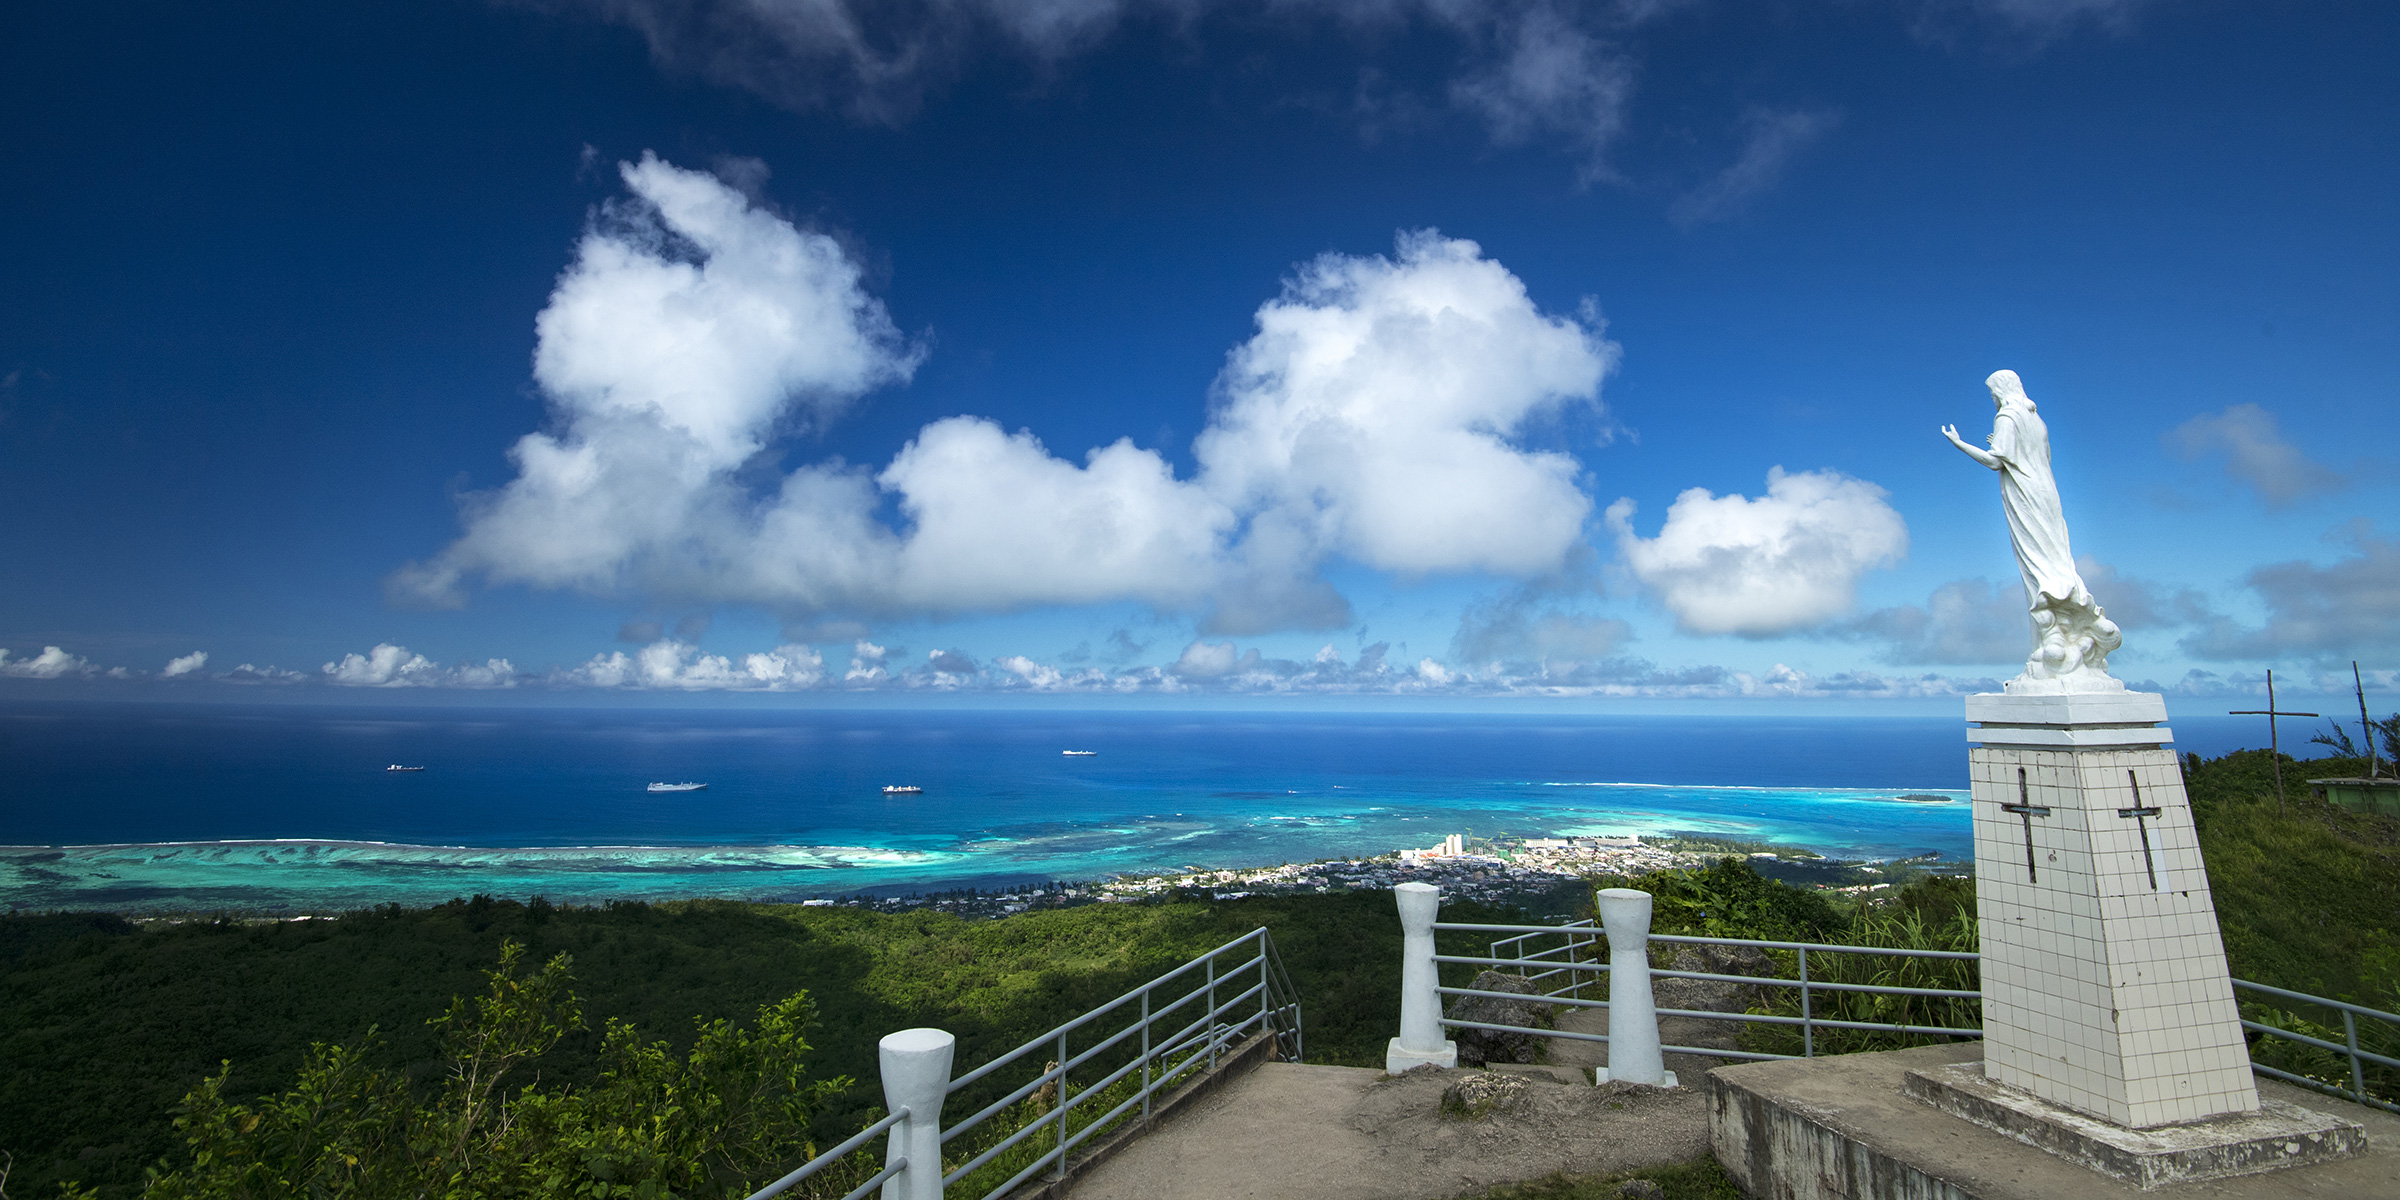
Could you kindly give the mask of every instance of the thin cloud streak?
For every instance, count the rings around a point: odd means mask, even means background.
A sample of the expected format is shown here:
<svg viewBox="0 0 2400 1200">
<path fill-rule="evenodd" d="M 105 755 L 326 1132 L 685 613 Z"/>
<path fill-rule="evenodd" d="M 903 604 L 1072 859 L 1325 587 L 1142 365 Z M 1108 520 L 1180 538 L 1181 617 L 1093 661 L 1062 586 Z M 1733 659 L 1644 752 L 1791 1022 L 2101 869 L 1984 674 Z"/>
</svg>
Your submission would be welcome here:
<svg viewBox="0 0 2400 1200">
<path fill-rule="evenodd" d="M 2276 416 L 2257 404 L 2244 403 L 2188 420 L 2165 435 L 2167 444 L 2188 460 L 2222 453 L 2226 476 L 2252 489 L 2270 508 L 2284 509 L 2316 494 L 2341 491 L 2349 486 L 2347 478 L 2315 461 L 2283 437 Z"/>
<path fill-rule="evenodd" d="M 2268 610 L 2264 624 L 2248 628 L 2227 617 L 2218 617 L 2179 643 L 2187 653 L 2204 660 L 2272 661 L 2285 655 L 2330 663 L 2372 655 L 2400 645 L 2400 539 L 2375 537 L 2372 524 L 2362 518 L 2334 531 L 2329 538 L 2348 544 L 2353 553 L 2323 567 L 2300 559 L 2252 569 L 2244 581 Z"/>
<path fill-rule="evenodd" d="M 1733 161 L 1707 183 L 1678 198 L 1669 208 L 1670 220 L 1686 229 L 1710 222 L 1727 220 L 1739 215 L 1750 200 L 1774 187 L 1805 150 L 1832 132 L 1840 122 L 1840 114 L 1832 110 L 1788 110 L 1754 109 L 1743 118 L 1744 140 Z"/>
</svg>

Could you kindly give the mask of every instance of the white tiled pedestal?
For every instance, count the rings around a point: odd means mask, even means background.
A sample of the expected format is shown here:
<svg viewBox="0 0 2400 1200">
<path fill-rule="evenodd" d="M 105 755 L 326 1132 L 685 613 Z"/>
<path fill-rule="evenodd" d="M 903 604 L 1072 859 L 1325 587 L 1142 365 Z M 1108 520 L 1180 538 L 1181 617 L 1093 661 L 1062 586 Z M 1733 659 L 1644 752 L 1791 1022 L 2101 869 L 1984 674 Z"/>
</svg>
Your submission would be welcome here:
<svg viewBox="0 0 2400 1200">
<path fill-rule="evenodd" d="M 1984 1001 L 1986 1077 L 2115 1125 L 2143 1129 L 2256 1110 L 2259 1104 L 2191 813 L 2159 694 L 2128 692 L 2096 695 L 1978 695 L 1968 699 L 1970 754 Z"/>
<path fill-rule="evenodd" d="M 1969 730 L 1985 1038 L 1983 1043 L 1718 1067 L 1707 1074 L 1712 1149 L 1749 1192 L 1797 1200 L 2030 1200 L 2107 1195 L 2274 1172 L 2292 1188 L 2235 1188 L 2224 1195 L 2355 1195 L 2353 1160 L 2374 1153 L 2358 1121 L 2310 1108 L 2295 1088 L 2262 1101 L 2250 1068 L 2210 894 L 2160 695 L 2120 692 L 2107 694 L 1971 696 Z M 1976 1125 L 2006 1140 L 1978 1142 L 1951 1123 Z"/>
</svg>

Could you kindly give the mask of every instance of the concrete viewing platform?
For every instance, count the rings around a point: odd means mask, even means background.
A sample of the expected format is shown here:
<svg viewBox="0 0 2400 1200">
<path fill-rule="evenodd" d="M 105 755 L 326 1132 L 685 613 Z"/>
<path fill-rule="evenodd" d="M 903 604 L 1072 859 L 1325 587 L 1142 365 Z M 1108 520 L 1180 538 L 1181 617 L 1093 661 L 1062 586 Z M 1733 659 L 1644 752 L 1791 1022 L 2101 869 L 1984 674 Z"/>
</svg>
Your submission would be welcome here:
<svg viewBox="0 0 2400 1200">
<path fill-rule="evenodd" d="M 1376 1069 L 1266 1062 L 1240 1074 L 1071 1180 L 1059 1194 L 1070 1200 L 1435 1200 L 1562 1171 L 1600 1175 L 1691 1160 L 1710 1151 L 1710 1108 L 1740 1104 L 1743 1090 L 1763 1090 L 1848 1145 L 1817 1163 L 1807 1188 L 1756 1181 L 1750 1193 L 1764 1200 L 1861 1200 L 1872 1195 L 1932 1200 L 2364 1200 L 2400 1197 L 2400 1118 L 2261 1079 L 2261 1099 L 2327 1113 L 2364 1127 L 2367 1149 L 2356 1157 L 2259 1174 L 2140 1188 L 1950 1115 L 1907 1095 L 1907 1071 L 1971 1059 L 1979 1048 L 1963 1045 L 1734 1067 L 1743 1088 L 1722 1087 L 1723 1076 L 1677 1090 L 1581 1083 L 1576 1068 L 1502 1068 L 1529 1081 L 1517 1105 L 1479 1120 L 1461 1120 L 1439 1112 L 1444 1087 L 1477 1070 L 1423 1070 L 1393 1078 Z M 1745 1147 L 1720 1133 L 1714 1151 L 1738 1179 L 1750 1178 Z"/>
<path fill-rule="evenodd" d="M 1517 1104 L 1480 1120 L 1460 1120 L 1440 1112 L 1441 1093 L 1460 1076 L 1484 1072 L 1427 1068 L 1394 1078 L 1377 1069 L 1269 1062 L 1225 1083 L 1211 1096 L 1146 1133 L 1072 1182 L 1063 1195 L 1073 1200 L 1442 1200 L 1476 1189 L 1558 1172 L 1605 1173 L 1688 1161 L 1707 1152 L 1707 1116 L 1699 1090 L 1563 1082 L 1530 1068 Z"/>
<path fill-rule="evenodd" d="M 1980 1060 L 1982 1047 L 1971 1043 L 1735 1066 L 1709 1077 L 1714 1152 L 1730 1173 L 1756 1196 L 1785 1200 L 1852 1200 L 1867 1197 L 1904 1197 L 1914 1200 L 2021 1200 L 2170 1198 L 2200 1200 L 2368 1200 L 2400 1197 L 2400 1117 L 2265 1079 L 2256 1081 L 2266 1114 L 2313 1114 L 2315 1126 L 2356 1126 L 2364 1141 L 2363 1153 L 2260 1173 L 2169 1182 L 2154 1175 L 2151 1187 L 2111 1176 L 1941 1109 L 1920 1098 L 1924 1077 Z M 2168 1129 L 2140 1135 L 2169 1148 L 2177 1131 Z M 2295 1153 L 2307 1134 L 2292 1135 Z"/>
<path fill-rule="evenodd" d="M 1708 1113 L 1702 1088 L 1658 1089 L 1625 1084 L 1592 1086 L 1592 1069 L 1606 1062 L 1606 1047 L 1591 1041 L 1555 1040 L 1545 1065 L 1500 1065 L 1492 1071 L 1527 1081 L 1512 1102 L 1474 1121 L 1442 1115 L 1439 1101 L 1447 1086 L 1483 1070 L 1422 1070 L 1395 1078 L 1375 1069 L 1269 1062 L 1229 1072 L 1212 1091 L 1142 1132 L 1072 1179 L 1058 1195 L 1074 1200 L 1443 1200 L 1477 1189 L 1565 1172 L 1599 1175 L 1690 1161 L 1708 1152 Z M 1670 1043 L 1699 1046 L 1729 1045 L 1732 1030 L 1722 1022 L 1667 1017 L 1660 1025 Z M 1559 1012 L 1558 1028 L 1587 1035 L 1608 1033 L 1608 1010 L 1584 1008 Z M 1666 1066 L 1692 1082 L 1723 1060 L 1668 1053 Z M 1675 980 L 1677 1002 L 1706 1007 L 1723 987 Z"/>
</svg>

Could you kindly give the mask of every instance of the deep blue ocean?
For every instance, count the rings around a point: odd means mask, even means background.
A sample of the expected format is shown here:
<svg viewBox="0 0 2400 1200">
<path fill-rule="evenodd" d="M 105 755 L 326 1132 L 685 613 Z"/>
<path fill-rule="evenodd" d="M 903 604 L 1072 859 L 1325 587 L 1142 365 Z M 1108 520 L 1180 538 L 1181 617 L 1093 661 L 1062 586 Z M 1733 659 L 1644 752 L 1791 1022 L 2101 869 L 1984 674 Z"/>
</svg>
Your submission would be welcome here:
<svg viewBox="0 0 2400 1200">
<path fill-rule="evenodd" d="M 1896 802 L 1902 792 L 1965 797 L 1964 721 L 1947 718 L 1132 711 L 432 709 L 0 705 L 0 907 L 335 911 L 394 901 L 416 905 L 479 892 L 571 902 L 686 896 L 789 898 L 983 887 L 1197 865 L 1242 866 L 1386 852 L 1456 833 L 1521 836 L 1688 832 L 1805 846 L 1835 857 L 1972 856 L 1966 803 Z M 2176 723 L 2181 746 L 2214 754 L 2244 743 L 2248 724 L 2204 717 Z M 705 781 L 706 791 L 654 795 L 647 783 Z M 923 795 L 886 798 L 885 784 L 921 785 Z"/>
</svg>

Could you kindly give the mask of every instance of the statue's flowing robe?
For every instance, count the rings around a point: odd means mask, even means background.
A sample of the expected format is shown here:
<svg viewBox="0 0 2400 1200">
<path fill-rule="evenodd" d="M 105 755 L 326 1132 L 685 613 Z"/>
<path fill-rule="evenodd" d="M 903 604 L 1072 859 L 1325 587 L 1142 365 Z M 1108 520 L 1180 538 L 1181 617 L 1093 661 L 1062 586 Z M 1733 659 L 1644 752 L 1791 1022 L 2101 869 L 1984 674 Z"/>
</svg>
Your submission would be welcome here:
<svg viewBox="0 0 2400 1200">
<path fill-rule="evenodd" d="M 2073 560 L 2061 500 L 2052 474 L 2047 426 L 2030 406 L 2009 403 L 1995 417 L 1990 450 L 2002 465 L 1999 472 L 2005 514 L 2027 595 L 2029 610 L 2058 605 L 2084 591 Z"/>
</svg>

